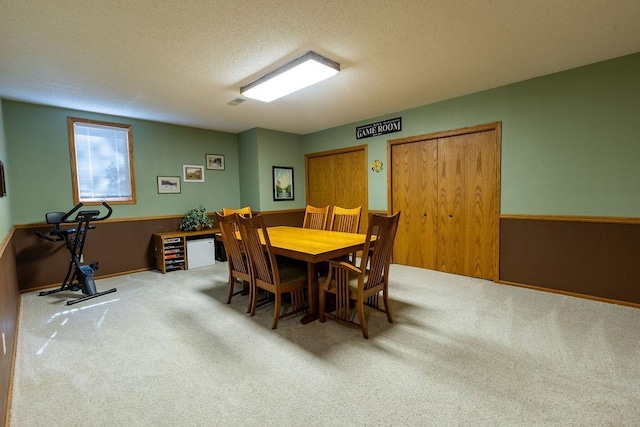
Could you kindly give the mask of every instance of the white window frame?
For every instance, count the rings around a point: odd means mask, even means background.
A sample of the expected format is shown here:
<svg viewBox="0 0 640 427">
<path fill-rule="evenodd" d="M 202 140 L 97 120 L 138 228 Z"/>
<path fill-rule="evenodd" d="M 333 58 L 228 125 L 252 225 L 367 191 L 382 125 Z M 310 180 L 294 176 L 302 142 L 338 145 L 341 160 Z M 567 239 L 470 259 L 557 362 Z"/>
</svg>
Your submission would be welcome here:
<svg viewBox="0 0 640 427">
<path fill-rule="evenodd" d="M 70 149 L 73 198 L 74 204 L 82 203 L 87 204 L 98 204 L 103 201 L 107 201 L 111 204 L 136 204 L 135 180 L 133 154 L 133 138 L 131 125 L 98 121 L 72 117 L 68 117 L 68 129 Z M 76 139 L 79 139 L 76 134 L 76 124 L 90 127 L 111 129 L 120 131 L 125 130 L 127 137 L 127 149 L 117 154 L 127 156 L 126 162 L 128 163 L 129 171 L 130 194 L 126 194 L 118 196 L 111 195 L 107 196 L 98 192 L 89 197 L 85 196 L 81 196 L 80 187 L 80 179 L 77 149 Z"/>
</svg>

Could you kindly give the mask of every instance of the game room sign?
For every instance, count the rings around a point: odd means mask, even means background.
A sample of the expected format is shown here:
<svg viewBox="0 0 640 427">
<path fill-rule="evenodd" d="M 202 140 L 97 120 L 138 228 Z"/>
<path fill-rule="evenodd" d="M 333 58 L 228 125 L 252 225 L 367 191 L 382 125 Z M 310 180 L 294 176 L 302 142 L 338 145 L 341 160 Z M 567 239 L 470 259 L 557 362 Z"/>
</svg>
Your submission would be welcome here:
<svg viewBox="0 0 640 427">
<path fill-rule="evenodd" d="M 398 132 L 402 130 L 402 117 L 392 119 L 388 120 L 374 123 L 357 127 L 356 130 L 356 137 L 358 140 L 360 139 L 377 136 L 390 133 Z"/>
</svg>

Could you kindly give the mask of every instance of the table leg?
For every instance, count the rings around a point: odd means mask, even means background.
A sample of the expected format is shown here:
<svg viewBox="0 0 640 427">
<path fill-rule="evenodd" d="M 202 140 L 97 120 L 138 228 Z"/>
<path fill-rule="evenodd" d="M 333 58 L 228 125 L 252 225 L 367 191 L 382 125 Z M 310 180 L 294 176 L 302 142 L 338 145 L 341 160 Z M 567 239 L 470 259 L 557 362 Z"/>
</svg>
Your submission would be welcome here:
<svg viewBox="0 0 640 427">
<path fill-rule="evenodd" d="M 308 297 L 309 311 L 301 320 L 301 324 L 306 324 L 314 321 L 319 318 L 318 309 L 318 304 L 317 300 L 318 296 L 318 284 L 316 270 L 316 264 L 308 261 L 307 265 L 308 285 Z"/>
</svg>

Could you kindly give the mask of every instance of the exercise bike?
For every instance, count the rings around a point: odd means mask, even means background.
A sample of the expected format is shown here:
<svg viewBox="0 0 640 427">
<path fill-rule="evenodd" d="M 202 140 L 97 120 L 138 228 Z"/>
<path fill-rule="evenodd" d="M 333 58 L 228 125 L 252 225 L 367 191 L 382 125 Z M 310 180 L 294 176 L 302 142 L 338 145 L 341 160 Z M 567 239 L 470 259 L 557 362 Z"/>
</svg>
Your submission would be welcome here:
<svg viewBox="0 0 640 427">
<path fill-rule="evenodd" d="M 104 216 L 100 216 L 100 210 L 78 210 L 83 206 L 83 202 L 78 204 L 68 212 L 50 212 L 45 214 L 46 222 L 53 225 L 48 237 L 40 232 L 35 232 L 38 236 L 48 241 L 57 242 L 64 241 L 71 256 L 67 273 L 61 287 L 53 290 L 40 292 L 39 297 L 68 290 L 73 291 L 81 290 L 84 296 L 66 302 L 67 306 L 107 294 L 116 292 L 116 288 L 97 293 L 94 278 L 94 273 L 98 268 L 99 263 L 95 261 L 88 265 L 83 264 L 83 252 L 88 230 L 96 228 L 89 223 L 105 220 L 111 216 L 112 208 L 105 202 L 101 203 L 108 210 Z M 61 228 L 61 224 L 72 224 L 77 223 L 76 228 Z M 75 212 L 74 219 L 69 219 Z"/>
</svg>

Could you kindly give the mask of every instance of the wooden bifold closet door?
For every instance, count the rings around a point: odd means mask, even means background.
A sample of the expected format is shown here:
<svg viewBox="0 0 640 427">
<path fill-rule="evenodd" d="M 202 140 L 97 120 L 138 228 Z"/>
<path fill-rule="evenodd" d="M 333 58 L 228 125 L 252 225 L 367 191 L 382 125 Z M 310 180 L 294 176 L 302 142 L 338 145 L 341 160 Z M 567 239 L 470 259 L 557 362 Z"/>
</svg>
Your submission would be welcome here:
<svg viewBox="0 0 640 427">
<path fill-rule="evenodd" d="M 362 206 L 360 226 L 360 232 L 366 232 L 368 224 L 368 203 L 366 146 L 358 146 L 345 149 L 305 155 L 306 171 L 306 200 L 307 204 L 318 207 L 322 207 L 327 205 L 348 208 Z"/>
<path fill-rule="evenodd" d="M 402 211 L 394 248 L 394 262 L 457 274 L 493 280 L 497 280 L 497 251 L 499 204 L 499 123 L 462 130 L 389 141 L 390 169 L 390 204 L 393 212 Z"/>
</svg>

